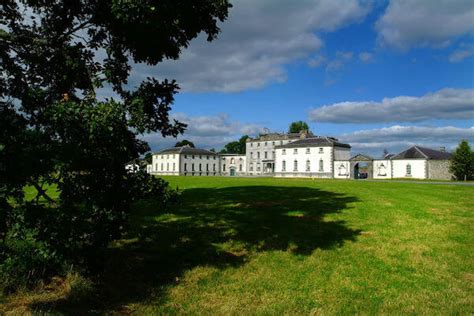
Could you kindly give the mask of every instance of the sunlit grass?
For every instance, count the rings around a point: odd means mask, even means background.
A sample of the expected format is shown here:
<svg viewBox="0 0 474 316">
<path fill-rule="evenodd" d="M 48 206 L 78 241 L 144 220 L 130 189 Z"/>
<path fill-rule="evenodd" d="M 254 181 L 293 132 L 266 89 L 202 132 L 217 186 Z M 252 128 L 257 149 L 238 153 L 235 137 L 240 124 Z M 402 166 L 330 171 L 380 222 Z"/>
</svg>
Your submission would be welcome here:
<svg viewBox="0 0 474 316">
<path fill-rule="evenodd" d="M 145 202 L 136 205 L 129 234 L 123 239 L 113 243 L 106 271 L 96 283 L 95 292 L 79 304 L 72 305 L 68 298 L 49 304 L 47 310 L 67 313 L 78 312 L 134 312 L 138 314 L 345 314 L 353 313 L 374 314 L 474 314 L 474 237 L 472 233 L 474 205 L 474 188 L 446 185 L 296 179 L 200 177 L 167 177 L 171 184 L 182 191 L 182 202 L 164 213 L 157 210 L 153 203 Z M 30 307 L 44 311 L 45 304 L 38 304 Z"/>
</svg>

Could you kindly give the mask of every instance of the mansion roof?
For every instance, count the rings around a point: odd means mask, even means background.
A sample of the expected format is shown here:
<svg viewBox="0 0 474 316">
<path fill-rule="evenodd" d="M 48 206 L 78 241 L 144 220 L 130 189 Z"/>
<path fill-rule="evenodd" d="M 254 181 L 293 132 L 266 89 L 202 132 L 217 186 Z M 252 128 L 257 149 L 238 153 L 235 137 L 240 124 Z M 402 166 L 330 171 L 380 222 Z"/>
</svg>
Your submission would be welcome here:
<svg viewBox="0 0 474 316">
<path fill-rule="evenodd" d="M 309 131 L 302 131 L 298 133 L 272 133 L 260 134 L 258 137 L 254 138 L 248 138 L 246 142 L 265 141 L 282 140 L 295 139 L 306 138 L 310 137 L 314 137 L 316 136 Z"/>
<path fill-rule="evenodd" d="M 431 149 L 429 148 L 417 146 L 413 146 L 408 149 L 392 157 L 391 159 L 420 159 L 443 160 L 448 160 L 451 158 L 451 154 L 443 151 Z"/>
<path fill-rule="evenodd" d="M 335 138 L 327 137 L 309 137 L 311 138 L 306 138 L 297 140 L 293 142 L 284 145 L 276 146 L 274 147 L 277 148 L 289 148 L 310 147 L 338 147 L 351 148 L 350 144 L 341 143 L 336 139 Z"/>
<path fill-rule="evenodd" d="M 195 155 L 217 155 L 217 153 L 208 150 L 196 148 L 194 148 L 187 146 L 184 146 L 180 147 L 175 147 L 162 150 L 155 154 L 176 154 Z"/>
</svg>

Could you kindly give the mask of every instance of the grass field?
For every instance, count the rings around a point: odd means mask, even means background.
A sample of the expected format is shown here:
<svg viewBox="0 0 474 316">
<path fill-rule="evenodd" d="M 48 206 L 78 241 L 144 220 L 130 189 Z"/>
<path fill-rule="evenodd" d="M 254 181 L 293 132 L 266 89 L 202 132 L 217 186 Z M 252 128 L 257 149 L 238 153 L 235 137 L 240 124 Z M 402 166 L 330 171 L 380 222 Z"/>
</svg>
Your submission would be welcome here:
<svg viewBox="0 0 474 316">
<path fill-rule="evenodd" d="M 69 293 L 31 298 L 29 309 L 60 312 L 134 312 L 138 314 L 323 314 L 369 313 L 474 314 L 474 187 L 444 185 L 323 180 L 203 177 L 168 177 L 169 183 L 182 189 L 182 202 L 167 213 L 160 213 L 149 203 L 137 205 L 131 233 L 123 240 L 117 241 L 112 247 L 106 271 L 90 290 L 78 299 Z M 15 309 L 15 297 L 4 305 Z"/>
</svg>

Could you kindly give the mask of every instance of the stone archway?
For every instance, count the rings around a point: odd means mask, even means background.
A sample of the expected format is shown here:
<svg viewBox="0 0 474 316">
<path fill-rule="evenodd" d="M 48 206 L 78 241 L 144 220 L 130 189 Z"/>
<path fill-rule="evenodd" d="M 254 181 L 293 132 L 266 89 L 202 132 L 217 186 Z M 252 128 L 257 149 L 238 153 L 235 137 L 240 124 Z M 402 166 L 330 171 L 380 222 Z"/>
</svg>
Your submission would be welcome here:
<svg viewBox="0 0 474 316">
<path fill-rule="evenodd" d="M 373 177 L 373 158 L 369 156 L 360 154 L 359 154 L 349 159 L 350 163 L 351 177 L 353 179 L 372 179 Z"/>
</svg>

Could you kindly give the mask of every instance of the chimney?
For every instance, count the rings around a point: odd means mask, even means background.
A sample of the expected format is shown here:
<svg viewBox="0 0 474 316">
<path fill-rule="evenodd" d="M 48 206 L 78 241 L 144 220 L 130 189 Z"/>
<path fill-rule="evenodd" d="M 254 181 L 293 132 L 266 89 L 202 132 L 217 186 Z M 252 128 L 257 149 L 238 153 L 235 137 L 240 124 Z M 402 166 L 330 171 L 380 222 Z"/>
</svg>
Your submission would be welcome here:
<svg viewBox="0 0 474 316">
<path fill-rule="evenodd" d="M 446 150 L 445 146 L 441 146 L 440 149 L 441 152 L 446 152 Z"/>
<path fill-rule="evenodd" d="M 300 139 L 305 139 L 307 137 L 308 131 L 306 130 L 301 130 L 300 133 Z"/>
</svg>

